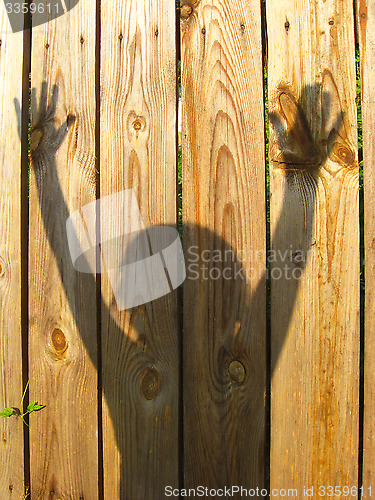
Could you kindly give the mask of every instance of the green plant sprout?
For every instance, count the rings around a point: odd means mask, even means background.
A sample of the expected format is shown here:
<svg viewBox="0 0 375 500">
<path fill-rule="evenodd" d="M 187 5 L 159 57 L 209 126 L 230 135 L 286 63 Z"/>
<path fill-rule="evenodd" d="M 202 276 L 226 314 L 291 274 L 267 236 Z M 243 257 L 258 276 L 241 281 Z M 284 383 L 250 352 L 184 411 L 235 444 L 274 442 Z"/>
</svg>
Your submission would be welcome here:
<svg viewBox="0 0 375 500">
<path fill-rule="evenodd" d="M 3 410 L 0 414 L 1 417 L 6 418 L 13 416 L 20 416 L 25 425 L 29 426 L 24 417 L 29 414 L 36 411 L 40 411 L 41 409 L 45 408 L 45 405 L 41 405 L 36 402 L 31 403 L 27 406 L 26 411 L 24 411 L 23 404 L 25 396 L 27 390 L 29 385 L 29 381 L 28 381 L 25 388 L 20 404 L 20 408 L 15 407 L 7 408 L 3 408 Z"/>
</svg>

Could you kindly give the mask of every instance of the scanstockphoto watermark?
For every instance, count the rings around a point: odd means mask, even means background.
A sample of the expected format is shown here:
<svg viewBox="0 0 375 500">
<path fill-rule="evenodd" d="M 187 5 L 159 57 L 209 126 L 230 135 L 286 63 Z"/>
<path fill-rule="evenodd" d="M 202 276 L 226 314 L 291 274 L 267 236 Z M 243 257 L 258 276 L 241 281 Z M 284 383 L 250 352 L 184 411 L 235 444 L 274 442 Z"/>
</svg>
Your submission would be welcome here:
<svg viewBox="0 0 375 500">
<path fill-rule="evenodd" d="M 169 486 L 165 486 L 164 493 L 165 497 L 182 497 L 193 498 L 197 497 L 212 498 L 216 498 L 220 497 L 227 498 L 237 497 L 246 498 L 266 498 L 270 495 L 268 489 L 256 487 L 257 488 L 246 488 L 242 486 L 225 486 L 221 488 L 211 488 L 201 485 L 194 488 L 186 488 L 180 489 Z M 272 488 L 271 493 L 272 497 L 291 498 L 298 498 L 298 490 L 294 488 Z"/>
<path fill-rule="evenodd" d="M 22 31 L 31 27 L 35 27 L 41 25 L 59 17 L 70 11 L 72 9 L 78 4 L 79 0 L 31 0 L 27 1 L 13 0 L 2 0 L 8 17 L 9 23 L 9 31 L 14 33 Z"/>
<path fill-rule="evenodd" d="M 182 497 L 193 498 L 197 497 L 214 498 L 222 497 L 229 498 L 233 497 L 250 498 L 311 498 L 357 498 L 366 494 L 370 497 L 372 496 L 372 487 L 368 486 L 367 488 L 363 487 L 342 485 L 316 486 L 304 486 L 300 488 L 271 488 L 270 490 L 258 487 L 248 489 L 242 486 L 234 486 L 218 488 L 209 488 L 201 485 L 194 488 L 184 488 L 180 489 L 169 486 L 164 487 L 164 493 L 165 497 Z"/>
<path fill-rule="evenodd" d="M 291 247 L 285 250 L 251 250 L 246 252 L 229 248 L 227 249 L 206 249 L 200 250 L 198 246 L 191 246 L 185 249 L 186 279 L 191 280 L 245 280 L 264 277 L 274 280 L 298 280 L 302 278 L 305 266 L 309 257 L 308 253 L 301 250 L 296 250 Z M 264 266 L 268 263 L 267 267 Z"/>
<path fill-rule="evenodd" d="M 138 306 L 167 295 L 181 285 L 186 280 L 223 280 L 228 281 L 243 280 L 247 281 L 255 277 L 260 279 L 266 275 L 273 279 L 297 280 L 302 277 L 307 255 L 301 251 L 290 248 L 285 251 L 271 251 L 266 255 L 263 251 L 243 252 L 233 250 L 228 243 L 217 237 L 216 248 L 210 249 L 193 246 L 186 248 L 184 254 L 179 234 L 175 227 L 160 225 L 146 227 L 142 219 L 136 195 L 132 188 L 99 199 L 85 205 L 70 215 L 66 223 L 67 238 L 73 266 L 78 272 L 95 274 L 106 273 L 110 282 L 118 309 L 123 310 Z M 269 263 L 271 268 L 265 268 L 266 259 Z"/>
</svg>

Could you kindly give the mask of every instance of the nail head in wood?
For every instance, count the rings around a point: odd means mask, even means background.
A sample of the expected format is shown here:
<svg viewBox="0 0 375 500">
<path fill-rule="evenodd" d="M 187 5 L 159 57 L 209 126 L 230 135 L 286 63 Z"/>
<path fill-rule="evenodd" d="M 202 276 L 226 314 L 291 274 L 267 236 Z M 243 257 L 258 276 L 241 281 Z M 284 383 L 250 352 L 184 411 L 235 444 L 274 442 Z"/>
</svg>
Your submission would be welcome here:
<svg viewBox="0 0 375 500">
<path fill-rule="evenodd" d="M 186 18 L 190 16 L 192 14 L 193 10 L 192 6 L 190 5 L 183 5 L 181 9 L 181 17 Z"/>
</svg>

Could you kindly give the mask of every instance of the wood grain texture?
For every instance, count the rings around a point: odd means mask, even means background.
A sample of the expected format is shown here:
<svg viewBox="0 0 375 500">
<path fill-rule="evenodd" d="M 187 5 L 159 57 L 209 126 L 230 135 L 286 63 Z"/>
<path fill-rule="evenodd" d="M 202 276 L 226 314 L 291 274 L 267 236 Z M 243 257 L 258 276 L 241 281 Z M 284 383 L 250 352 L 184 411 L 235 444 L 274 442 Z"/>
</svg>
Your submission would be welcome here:
<svg viewBox="0 0 375 500">
<path fill-rule="evenodd" d="M 33 29 L 32 38 L 31 112 L 32 128 L 30 144 L 32 159 L 30 181 L 29 311 L 30 317 L 29 350 L 30 382 L 30 399 L 46 405 L 45 409 L 30 418 L 31 477 L 31 498 L 82 499 L 98 499 L 98 473 L 97 364 L 96 283 L 94 275 L 79 273 L 73 267 L 67 242 L 66 223 L 69 214 L 95 199 L 95 7 L 90 1 L 80 0 L 79 4 L 67 14 L 53 21 Z"/>
<path fill-rule="evenodd" d="M 362 0 L 356 3 L 361 65 L 362 108 L 363 148 L 364 176 L 364 198 L 365 272 L 366 285 L 365 298 L 365 356 L 364 375 L 365 379 L 364 408 L 363 477 L 363 498 L 368 499 L 371 495 L 369 488 L 374 487 L 375 473 L 374 461 L 375 451 L 375 418 L 373 409 L 375 394 L 374 390 L 375 370 L 375 356 L 374 352 L 375 338 L 374 324 L 375 298 L 374 286 L 375 280 L 375 242 L 374 238 L 375 230 L 375 172 L 374 168 L 375 148 L 375 136 L 374 132 L 375 114 L 375 92 L 373 81 L 375 58 L 375 4 Z"/>
<path fill-rule="evenodd" d="M 127 2 L 105 0 L 101 7 L 101 44 L 100 197 L 133 188 L 148 236 L 152 233 L 158 238 L 158 228 L 164 225 L 176 226 L 176 73 L 175 6 L 171 1 L 131 0 Z M 153 499 L 164 497 L 164 487 L 168 485 L 177 486 L 179 461 L 179 413 L 178 409 L 179 383 L 178 313 L 175 292 L 146 304 L 119 312 L 107 274 L 102 275 L 102 293 L 103 405 L 104 494 L 106 498 Z M 116 217 L 110 220 L 101 220 L 101 227 L 116 228 Z M 126 286 L 136 288 L 138 276 Z"/>
<path fill-rule="evenodd" d="M 271 234 L 273 251 L 280 252 L 271 265 L 271 352 L 272 362 L 271 412 L 271 488 L 297 488 L 300 496 L 304 486 L 315 487 L 314 499 L 319 486 L 338 485 L 356 485 L 358 478 L 359 330 L 359 244 L 357 134 L 353 5 L 351 1 L 319 0 L 267 0 L 267 15 L 269 54 L 268 70 L 270 122 Z"/>
<path fill-rule="evenodd" d="M 12 34 L 5 10 L 5 4 L 0 4 L 0 122 L 2 126 L 2 132 L 0 136 L 0 176 L 1 180 L 0 203 L 0 411 L 5 407 L 19 406 L 22 395 L 22 349 L 21 326 L 21 149 L 20 132 L 21 114 L 19 109 L 15 109 L 14 98 L 21 102 L 22 96 L 23 33 Z M 0 420 L 0 440 L 1 444 L 0 463 L 0 497 L 4 499 L 13 498 L 23 498 L 24 488 L 23 424 L 21 419 L 13 417 Z"/>
<path fill-rule="evenodd" d="M 253 1 L 202 0 L 181 6 L 182 80 L 183 216 L 184 234 L 183 238 L 188 277 L 184 284 L 184 340 L 183 344 L 184 374 L 184 470 L 186 488 L 201 485 L 212 487 L 239 485 L 250 488 L 264 485 L 264 446 L 265 424 L 264 400 L 266 377 L 265 350 L 266 314 L 265 264 L 266 260 L 266 223 L 262 48 L 260 3 Z"/>
</svg>

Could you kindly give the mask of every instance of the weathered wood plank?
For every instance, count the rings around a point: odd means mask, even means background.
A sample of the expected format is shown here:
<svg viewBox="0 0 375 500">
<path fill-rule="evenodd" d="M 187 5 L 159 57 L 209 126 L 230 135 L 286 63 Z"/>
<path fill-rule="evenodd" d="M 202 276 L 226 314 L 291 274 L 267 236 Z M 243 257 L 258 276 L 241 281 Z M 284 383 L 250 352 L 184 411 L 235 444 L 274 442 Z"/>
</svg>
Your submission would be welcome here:
<svg viewBox="0 0 375 500">
<path fill-rule="evenodd" d="M 23 33 L 13 34 L 7 16 L 4 2 L 0 7 L 0 121 L 1 125 L 0 146 L 0 176 L 1 180 L 0 203 L 0 411 L 5 407 L 19 406 L 22 395 L 22 347 L 21 324 L 21 242 L 21 169 L 21 148 L 20 135 L 21 109 L 15 109 L 14 99 L 22 103 Z M 23 498 L 24 490 L 24 470 L 23 425 L 21 419 L 12 418 L 0 420 L 1 451 L 0 456 L 0 497 L 5 499 L 10 498 Z"/>
<path fill-rule="evenodd" d="M 167 224 L 176 227 L 176 78 L 175 5 L 173 1 L 131 0 L 126 2 L 106 0 L 101 5 L 101 40 L 100 193 L 102 197 L 127 189 L 133 189 L 139 206 L 142 219 L 146 228 Z M 175 292 L 141 306 L 119 311 L 107 274 L 102 274 L 102 316 L 103 382 L 104 401 L 103 406 L 104 493 L 106 498 L 134 498 L 151 499 L 164 497 L 164 486 L 178 484 L 179 364 L 177 300 Z M 106 232 L 116 229 L 117 211 L 111 220 L 101 219 L 101 226 Z M 137 287 L 138 279 L 137 275 L 126 286 L 130 289 Z M 120 249 L 117 258 L 127 258 Z M 157 229 L 153 233 L 158 240 Z"/>
<path fill-rule="evenodd" d="M 356 486 L 358 477 L 359 326 L 359 245 L 356 89 L 353 3 L 349 0 L 267 0 L 267 15 L 269 54 L 268 72 L 270 121 L 271 234 L 273 250 L 280 253 L 272 264 L 271 285 L 271 339 L 272 377 L 271 400 L 271 488 L 296 488 L 302 497 L 304 486 L 315 488 L 314 499 L 319 486 Z"/>
<path fill-rule="evenodd" d="M 95 148 L 95 6 L 88 0 L 80 0 L 79 4 L 66 15 L 32 30 L 32 92 L 31 101 L 32 115 L 30 195 L 29 307 L 30 321 L 29 354 L 30 378 L 30 398 L 46 405 L 45 409 L 30 418 L 31 475 L 31 498 L 98 498 L 98 475 L 97 358 L 96 283 L 94 275 L 78 273 L 73 267 L 68 247 L 66 224 L 69 214 L 96 198 Z"/>
<path fill-rule="evenodd" d="M 264 398 L 266 379 L 265 347 L 266 325 L 266 292 L 265 283 L 266 239 L 265 175 L 262 48 L 260 2 L 202 0 L 181 6 L 183 145 L 183 202 L 184 246 L 187 265 L 187 278 L 184 284 L 184 444 L 185 483 L 187 487 L 202 485 L 213 487 L 240 485 L 250 488 L 264 486 L 264 448 L 265 426 Z"/>
<path fill-rule="evenodd" d="M 375 277 L 375 247 L 374 243 L 375 225 L 375 171 L 374 167 L 375 147 L 374 125 L 375 121 L 375 91 L 374 87 L 375 55 L 375 4 L 364 0 L 356 2 L 361 62 L 362 109 L 363 149 L 364 175 L 364 204 L 365 210 L 364 214 L 365 276 L 366 281 L 365 302 L 365 351 L 364 380 L 365 384 L 364 403 L 363 486 L 363 499 L 371 498 L 371 492 L 370 488 L 374 489 L 375 471 L 374 463 L 375 449 L 375 429 L 374 402 L 375 394 L 374 390 L 375 370 L 375 332 L 374 328 L 375 312 L 375 293 L 374 289 Z"/>
</svg>

